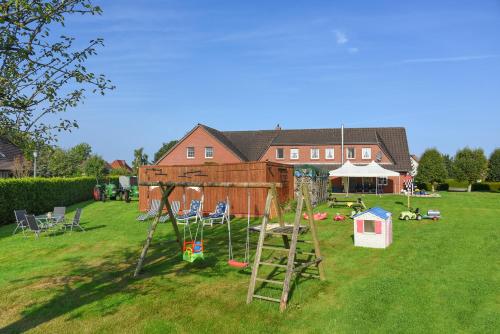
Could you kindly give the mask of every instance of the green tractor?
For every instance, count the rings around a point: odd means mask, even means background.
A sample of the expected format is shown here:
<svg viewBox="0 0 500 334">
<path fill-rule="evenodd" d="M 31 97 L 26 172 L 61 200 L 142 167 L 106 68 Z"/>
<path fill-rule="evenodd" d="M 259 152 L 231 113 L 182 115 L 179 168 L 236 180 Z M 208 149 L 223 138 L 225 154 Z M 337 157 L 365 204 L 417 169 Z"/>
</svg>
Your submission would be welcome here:
<svg viewBox="0 0 500 334">
<path fill-rule="evenodd" d="M 117 190 L 116 200 L 125 200 L 127 203 L 131 201 L 131 199 L 139 199 L 139 189 L 137 180 L 137 176 L 119 176 L 119 187 Z"/>
<path fill-rule="evenodd" d="M 409 220 L 422 220 L 422 216 L 419 209 L 420 208 L 412 209 L 411 208 L 407 211 L 402 211 L 400 214 L 399 219 L 408 221 Z"/>
</svg>

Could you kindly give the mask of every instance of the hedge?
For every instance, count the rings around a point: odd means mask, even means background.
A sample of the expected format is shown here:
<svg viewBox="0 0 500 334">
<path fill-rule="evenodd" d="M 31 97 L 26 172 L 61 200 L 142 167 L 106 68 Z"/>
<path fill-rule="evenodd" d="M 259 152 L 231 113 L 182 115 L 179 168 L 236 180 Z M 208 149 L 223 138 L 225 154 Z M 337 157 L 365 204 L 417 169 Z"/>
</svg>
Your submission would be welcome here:
<svg viewBox="0 0 500 334">
<path fill-rule="evenodd" d="M 92 199 L 93 189 L 96 183 L 96 179 L 92 177 L 76 177 L 74 178 L 30 178 L 8 179 L 0 179 L 0 225 L 7 224 L 15 222 L 14 210 L 26 209 L 28 213 L 36 214 L 40 214 L 52 211 L 55 206 L 68 206 L 80 202 Z M 111 182 L 116 182 L 116 178 L 111 178 Z"/>
<path fill-rule="evenodd" d="M 479 183 L 473 183 L 471 191 L 499 192 L 500 192 L 500 182 L 483 182 Z M 468 188 L 467 182 L 462 182 L 450 179 L 436 185 L 436 191 L 447 191 L 451 188 Z M 431 191 L 432 187 L 430 183 L 416 183 L 416 187 L 422 190 Z"/>
</svg>

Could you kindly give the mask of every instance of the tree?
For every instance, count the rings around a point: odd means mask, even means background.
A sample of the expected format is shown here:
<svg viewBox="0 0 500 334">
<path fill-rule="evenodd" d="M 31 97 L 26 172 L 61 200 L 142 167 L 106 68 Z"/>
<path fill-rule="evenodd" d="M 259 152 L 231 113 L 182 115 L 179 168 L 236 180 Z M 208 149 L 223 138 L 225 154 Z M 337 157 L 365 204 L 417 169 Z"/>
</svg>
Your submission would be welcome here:
<svg viewBox="0 0 500 334">
<path fill-rule="evenodd" d="M 443 156 L 443 160 L 447 174 L 447 177 L 450 178 L 454 178 L 453 169 L 453 157 L 452 157 L 448 154 L 444 154 Z"/>
<path fill-rule="evenodd" d="M 12 174 L 13 172 L 13 177 L 18 178 L 26 177 L 30 176 L 31 172 L 31 165 L 30 161 L 27 160 L 22 157 L 15 157 L 13 163 L 13 167 Z"/>
<path fill-rule="evenodd" d="M 468 181 L 468 191 L 471 192 L 472 183 L 485 178 L 487 173 L 488 163 L 483 150 L 479 148 L 477 149 L 471 149 L 467 147 L 456 153 L 454 160 L 454 174 L 459 181 Z"/>
<path fill-rule="evenodd" d="M 446 177 L 447 173 L 443 159 L 443 157 L 437 149 L 432 148 L 426 150 L 423 154 L 419 162 L 418 170 L 416 178 L 417 182 L 422 182 L 431 183 L 433 193 L 435 190 L 435 186 L 438 182 L 442 182 Z"/>
<path fill-rule="evenodd" d="M 114 168 L 109 171 L 109 175 L 113 175 L 122 176 L 122 175 L 127 176 L 132 176 L 133 174 L 130 170 L 122 167 L 118 167 L 120 168 Z"/>
<path fill-rule="evenodd" d="M 81 143 L 67 150 L 59 148 L 54 148 L 51 153 L 48 162 L 48 168 L 50 176 L 68 177 L 81 175 L 84 172 L 83 167 L 84 163 L 91 157 L 91 148 L 89 144 Z"/>
<path fill-rule="evenodd" d="M 492 153 L 489 160 L 488 173 L 488 180 L 491 181 L 496 182 L 500 182 L 500 148 L 496 148 Z"/>
<path fill-rule="evenodd" d="M 55 36 L 51 33 L 58 28 L 63 29 L 66 18 L 74 14 L 89 15 L 101 14 L 101 8 L 93 5 L 91 0 L 0 0 L 0 135 L 7 136 L 15 142 L 30 140 L 37 142 L 51 142 L 57 138 L 57 132 L 71 129 L 78 126 L 77 121 L 60 118 L 56 121 L 54 116 L 80 104 L 89 88 L 93 93 L 101 93 L 114 88 L 104 75 L 97 75 L 89 71 L 86 66 L 87 59 L 96 54 L 96 49 L 104 44 L 101 38 L 93 39 L 80 49 L 75 46 L 75 38 L 63 35 Z"/>
<path fill-rule="evenodd" d="M 108 173 L 106 166 L 106 163 L 102 157 L 98 155 L 92 155 L 84 162 L 83 166 L 83 170 L 85 174 L 85 175 L 94 177 L 98 180 Z"/>
<path fill-rule="evenodd" d="M 166 154 L 170 149 L 178 143 L 178 140 L 172 140 L 167 143 L 163 143 L 161 147 L 154 155 L 154 161 L 156 162 Z"/>
<path fill-rule="evenodd" d="M 148 164 L 148 155 L 144 153 L 144 150 L 141 146 L 141 148 L 134 150 L 134 159 L 132 163 L 132 166 L 134 174 L 136 175 L 138 174 L 138 170 L 140 166 Z"/>
</svg>

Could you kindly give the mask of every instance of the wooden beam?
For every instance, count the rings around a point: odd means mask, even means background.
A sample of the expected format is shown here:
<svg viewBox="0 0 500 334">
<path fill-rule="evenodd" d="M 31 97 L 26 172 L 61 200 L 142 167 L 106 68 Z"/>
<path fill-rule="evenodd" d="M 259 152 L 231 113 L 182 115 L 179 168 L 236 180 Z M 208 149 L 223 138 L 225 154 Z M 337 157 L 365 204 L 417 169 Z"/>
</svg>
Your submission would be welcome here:
<svg viewBox="0 0 500 334">
<path fill-rule="evenodd" d="M 262 246 L 264 242 L 266 234 L 267 223 L 268 223 L 272 201 L 272 197 L 273 197 L 271 189 L 269 189 L 267 194 L 266 203 L 265 207 L 263 220 L 262 220 L 258 243 L 254 260 L 254 264 L 252 270 L 248 291 L 247 296 L 247 304 L 251 303 L 253 299 L 255 290 L 256 280 L 259 268 L 262 251 Z"/>
<path fill-rule="evenodd" d="M 282 227 L 286 226 L 285 225 L 283 215 L 279 201 L 279 199 L 276 187 L 273 185 L 270 189 L 273 195 L 274 205 L 275 205 L 278 218 L 279 225 Z M 285 246 L 286 249 L 290 248 L 288 236 L 286 235 L 282 235 L 283 242 Z"/>
<path fill-rule="evenodd" d="M 309 191 L 309 187 L 304 183 L 302 183 L 301 191 L 304 197 L 309 217 L 309 223 L 313 241 L 314 247 L 314 251 L 317 259 L 322 258 L 321 254 L 319 241 L 317 235 L 316 226 L 313 217 L 313 211 Z M 325 274 L 323 261 L 318 262 L 318 268 L 319 272 L 320 280 L 325 280 Z"/>
<path fill-rule="evenodd" d="M 282 188 L 282 183 L 262 182 L 172 182 L 140 182 L 139 185 L 142 186 L 160 186 L 162 185 L 170 187 L 170 186 L 179 187 L 212 187 L 245 188 L 273 188 L 271 187 Z"/>
<path fill-rule="evenodd" d="M 164 207 L 166 202 L 168 201 L 168 197 L 175 187 L 173 186 L 166 187 L 161 185 L 162 196 L 159 207 L 158 212 L 154 220 L 149 229 L 145 244 L 141 253 L 139 259 L 137 266 L 134 273 L 134 277 L 138 276 L 142 268 L 145 258 L 153 237 L 155 231 L 162 213 Z"/>
</svg>

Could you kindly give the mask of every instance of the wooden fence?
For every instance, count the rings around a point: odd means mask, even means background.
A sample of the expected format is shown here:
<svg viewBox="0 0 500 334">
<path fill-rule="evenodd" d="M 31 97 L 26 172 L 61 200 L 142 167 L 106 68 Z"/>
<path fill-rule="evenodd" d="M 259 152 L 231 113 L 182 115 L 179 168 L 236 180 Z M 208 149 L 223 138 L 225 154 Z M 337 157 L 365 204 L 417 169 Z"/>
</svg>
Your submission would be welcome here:
<svg viewBox="0 0 500 334">
<path fill-rule="evenodd" d="M 277 189 L 280 204 L 294 198 L 294 192 L 293 166 L 268 162 L 252 162 L 248 163 L 214 164 L 175 166 L 160 166 L 156 165 L 139 167 L 139 182 L 158 182 L 163 181 L 182 182 L 281 182 L 281 187 Z M 170 201 L 180 201 L 181 209 L 188 208 L 191 199 L 200 199 L 204 193 L 204 211 L 209 212 L 214 210 L 217 202 L 229 198 L 231 206 L 230 211 L 232 215 L 241 216 L 246 215 L 248 210 L 247 200 L 250 193 L 250 216 L 259 216 L 263 215 L 267 192 L 267 188 L 234 188 L 208 187 L 199 191 L 189 188 L 177 187 L 169 197 Z M 152 199 L 160 199 L 160 191 L 158 187 L 141 186 L 139 190 L 139 209 L 144 212 L 149 208 L 149 204 Z"/>
</svg>

